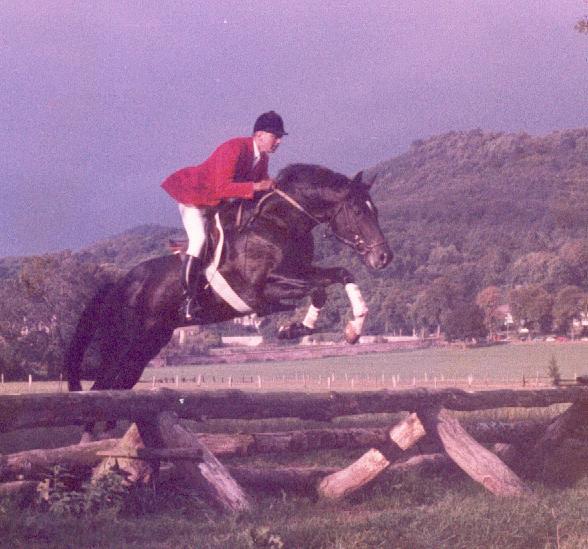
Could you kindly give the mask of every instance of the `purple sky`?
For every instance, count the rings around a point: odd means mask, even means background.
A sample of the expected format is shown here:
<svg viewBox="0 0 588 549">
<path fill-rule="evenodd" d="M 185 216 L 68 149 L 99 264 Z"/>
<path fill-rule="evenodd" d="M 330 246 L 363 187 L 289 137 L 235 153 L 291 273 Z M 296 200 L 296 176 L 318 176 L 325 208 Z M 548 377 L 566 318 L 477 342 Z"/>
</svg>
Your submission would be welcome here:
<svg viewBox="0 0 588 549">
<path fill-rule="evenodd" d="M 256 115 L 272 108 L 282 114 L 289 134 L 270 162 L 270 174 L 292 161 L 319 163 L 349 175 L 404 152 L 413 140 L 453 130 L 471 129 L 542 134 L 558 129 L 588 127 L 588 36 L 574 32 L 574 23 L 588 11 L 584 0 L 412 0 L 406 3 L 387 0 L 275 0 L 271 2 L 228 1 L 2 0 L 0 8 L 0 256 L 23 255 L 78 248 L 145 222 L 181 226 L 175 204 L 159 187 L 161 180 L 178 168 L 199 163 L 222 141 L 235 135 L 249 135 Z"/>
</svg>

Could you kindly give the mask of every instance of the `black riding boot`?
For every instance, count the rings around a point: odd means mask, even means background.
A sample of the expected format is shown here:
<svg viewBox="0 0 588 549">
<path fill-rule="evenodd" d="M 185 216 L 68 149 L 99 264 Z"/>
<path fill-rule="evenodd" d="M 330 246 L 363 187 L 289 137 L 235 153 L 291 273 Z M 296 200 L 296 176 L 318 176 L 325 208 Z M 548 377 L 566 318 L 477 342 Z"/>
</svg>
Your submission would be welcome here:
<svg viewBox="0 0 588 549">
<path fill-rule="evenodd" d="M 186 321 L 191 321 L 194 315 L 197 315 L 201 308 L 197 298 L 197 294 L 202 274 L 202 261 L 200 257 L 185 255 L 183 259 L 182 267 L 181 280 L 185 299 L 182 310 Z"/>
</svg>

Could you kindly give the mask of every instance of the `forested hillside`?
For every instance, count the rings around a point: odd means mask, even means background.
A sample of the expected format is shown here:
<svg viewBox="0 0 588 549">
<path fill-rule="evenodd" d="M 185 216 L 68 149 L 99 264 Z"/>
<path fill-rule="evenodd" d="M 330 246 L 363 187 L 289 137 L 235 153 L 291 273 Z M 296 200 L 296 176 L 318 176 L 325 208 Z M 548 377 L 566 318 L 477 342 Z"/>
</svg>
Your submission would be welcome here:
<svg viewBox="0 0 588 549">
<path fill-rule="evenodd" d="M 498 305 L 509 304 L 517 325 L 522 323 L 534 331 L 569 333 L 572 321 L 588 311 L 588 129 L 559 131 L 543 137 L 479 132 L 454 132 L 414 143 L 406 153 L 365 171 L 366 179 L 375 179 L 372 195 L 379 210 L 380 220 L 396 258 L 384 272 L 368 273 L 354 254 L 333 240 L 320 238 L 324 230 L 317 230 L 317 254 L 321 263 L 346 265 L 356 273 L 370 308 L 368 330 L 374 333 L 442 330 L 451 337 L 475 337 L 496 329 L 501 320 L 497 315 Z M 101 280 L 114 277 L 146 258 L 166 253 L 168 239 L 183 234 L 176 229 L 154 226 L 141 226 L 77 252 L 65 252 L 40 258 L 0 258 L 0 366 L 5 371 L 42 368 L 49 360 L 58 370 L 63 344 L 82 305 Z M 349 308 L 342 290 L 333 290 L 322 320 L 322 328 L 338 331 Z"/>
</svg>

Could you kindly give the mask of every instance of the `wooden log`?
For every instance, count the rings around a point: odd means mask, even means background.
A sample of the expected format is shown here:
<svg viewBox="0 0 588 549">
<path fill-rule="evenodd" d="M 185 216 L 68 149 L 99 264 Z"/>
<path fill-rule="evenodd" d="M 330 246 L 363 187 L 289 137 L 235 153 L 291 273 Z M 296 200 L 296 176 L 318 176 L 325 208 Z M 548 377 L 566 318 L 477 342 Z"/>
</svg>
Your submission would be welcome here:
<svg viewBox="0 0 588 549">
<path fill-rule="evenodd" d="M 201 452 L 203 461 L 199 463 L 184 461 L 176 461 L 176 467 L 185 477 L 188 481 L 195 485 L 213 505 L 223 511 L 234 513 L 251 510 L 252 504 L 244 491 L 232 477 L 228 471 L 210 451 L 191 433 L 179 424 L 177 416 L 169 412 L 164 412 L 158 416 L 159 433 L 166 447 L 171 448 L 189 448 Z"/>
<path fill-rule="evenodd" d="M 116 448 L 110 451 L 99 451 L 96 455 L 100 457 L 119 458 L 147 461 L 189 461 L 202 462 L 202 452 L 196 449 L 188 448 L 162 449 L 140 448 L 132 448 L 128 450 L 122 450 Z"/>
<path fill-rule="evenodd" d="M 391 443 L 385 448 L 380 449 L 372 448 L 356 461 L 344 469 L 330 475 L 322 480 L 318 488 L 319 495 L 325 499 L 338 500 L 356 491 L 373 480 L 407 449 L 425 435 L 425 430 L 414 412 L 390 430 L 389 439 Z"/>
<path fill-rule="evenodd" d="M 576 432 L 588 423 L 588 402 L 574 402 L 570 407 L 551 422 L 540 439 L 535 444 L 528 460 L 526 469 L 528 474 L 546 480 L 566 483 L 579 476 L 583 472 L 582 464 L 583 460 L 579 456 L 581 452 L 567 454 L 564 449 L 564 441 L 575 438 L 579 433 Z M 568 466 L 562 468 L 563 463 Z"/>
<path fill-rule="evenodd" d="M 107 439 L 85 444 L 80 444 L 54 449 L 39 449 L 29 450 L 7 455 L 0 456 L 0 482 L 21 477 L 27 479 L 36 479 L 41 480 L 58 464 L 75 476 L 84 477 L 101 459 L 96 456 L 96 452 L 111 450 L 119 443 L 119 439 Z"/>
<path fill-rule="evenodd" d="M 338 429 L 319 429 L 241 434 L 198 433 L 199 423 L 184 422 L 186 426 L 195 432 L 198 439 L 210 449 L 216 456 L 230 456 L 234 455 L 243 456 L 261 454 L 300 453 L 312 450 L 329 449 L 346 449 L 363 448 L 385 444 L 388 438 L 389 429 L 383 428 L 364 429 L 360 428 Z"/>
<path fill-rule="evenodd" d="M 146 448 L 138 429 L 137 425 L 133 423 L 111 452 L 119 457 L 110 456 L 104 458 L 98 466 L 93 470 L 92 479 L 95 480 L 104 476 L 114 469 L 121 471 L 124 475 L 126 481 L 130 484 L 140 483 L 147 484 L 153 479 L 157 472 L 159 462 L 133 459 L 128 457 L 130 454 L 137 453 Z"/>
<path fill-rule="evenodd" d="M 559 444 L 563 440 L 571 436 L 578 427 L 586 424 L 588 419 L 588 402 L 579 401 L 573 403 L 570 407 L 551 422 L 540 439 L 536 442 L 534 450 L 538 454 L 543 454 L 548 452 Z"/>
<path fill-rule="evenodd" d="M 161 388 L 150 391 L 95 391 L 67 393 L 6 395 L 0 395 L 0 432 L 31 427 L 54 426 L 123 419 L 139 422 L 163 411 L 171 411 L 184 418 L 239 418 L 244 419 L 282 417 L 327 420 L 338 416 L 371 413 L 389 413 L 416 410 L 435 406 L 455 410 L 469 411 L 505 407 L 542 407 L 560 403 L 588 400 L 588 386 L 579 385 L 570 387 L 530 390 L 498 390 L 469 392 L 457 389 L 429 389 L 421 388 L 399 391 L 383 391 L 339 393 L 247 393 L 240 391 L 181 391 Z"/>
<path fill-rule="evenodd" d="M 448 456 L 465 472 L 473 479 L 478 482 L 495 495 L 504 496 L 519 496 L 529 494 L 529 490 L 516 474 L 495 455 L 468 435 L 455 418 L 451 417 L 447 411 L 443 410 L 419 411 L 419 416 L 427 428 L 436 432 Z"/>
</svg>

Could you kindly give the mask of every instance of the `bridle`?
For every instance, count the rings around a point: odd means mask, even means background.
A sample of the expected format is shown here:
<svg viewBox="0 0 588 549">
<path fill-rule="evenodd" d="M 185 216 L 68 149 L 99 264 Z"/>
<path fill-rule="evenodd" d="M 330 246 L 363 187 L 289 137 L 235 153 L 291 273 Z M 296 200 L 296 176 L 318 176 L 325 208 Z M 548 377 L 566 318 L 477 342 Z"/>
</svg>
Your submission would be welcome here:
<svg viewBox="0 0 588 549">
<path fill-rule="evenodd" d="M 312 214 L 290 195 L 279 189 L 275 189 L 260 199 L 252 216 L 247 224 L 251 223 L 260 213 L 262 204 L 274 194 L 302 213 L 318 225 L 324 223 L 328 224 L 334 236 L 341 242 L 355 250 L 358 254 L 363 255 L 367 254 L 373 249 L 387 243 L 383 239 L 373 244 L 369 245 L 361 238 L 358 224 L 355 218 L 350 215 L 349 211 L 349 207 L 346 202 L 342 202 L 330 218 L 326 220 L 320 219 Z M 337 233 L 333 227 L 334 222 L 341 213 L 345 216 L 346 227 L 354 226 L 353 239 L 351 240 Z"/>
</svg>

